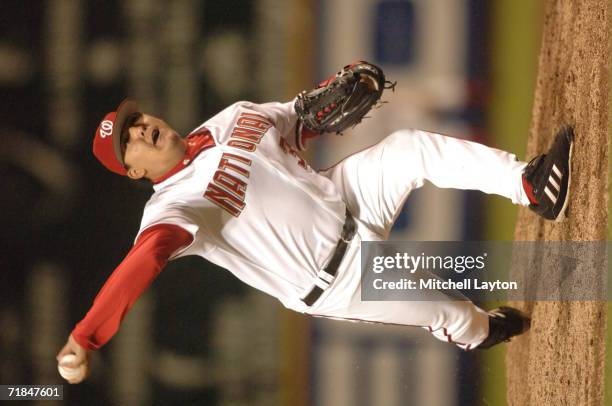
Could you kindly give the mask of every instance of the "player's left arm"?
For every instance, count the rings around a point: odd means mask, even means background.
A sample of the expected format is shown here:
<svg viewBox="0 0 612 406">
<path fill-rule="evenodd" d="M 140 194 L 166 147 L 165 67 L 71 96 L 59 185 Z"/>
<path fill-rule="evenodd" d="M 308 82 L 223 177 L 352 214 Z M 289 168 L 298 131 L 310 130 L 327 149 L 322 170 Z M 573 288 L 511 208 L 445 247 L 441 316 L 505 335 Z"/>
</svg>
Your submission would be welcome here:
<svg viewBox="0 0 612 406">
<path fill-rule="evenodd" d="M 301 125 L 295 109 L 296 97 L 292 100 L 284 103 L 280 102 L 272 102 L 260 104 L 254 104 L 249 107 L 271 120 L 282 135 L 292 148 L 301 151 L 306 150 L 306 140 L 319 136 L 319 133 L 311 131 L 307 128 Z"/>
<path fill-rule="evenodd" d="M 286 136 L 289 134 L 293 134 L 297 121 L 297 115 L 294 107 L 295 99 L 288 102 L 271 102 L 259 104 L 253 104 L 249 107 L 270 120 L 282 135 L 288 138 L 292 138 Z"/>
</svg>

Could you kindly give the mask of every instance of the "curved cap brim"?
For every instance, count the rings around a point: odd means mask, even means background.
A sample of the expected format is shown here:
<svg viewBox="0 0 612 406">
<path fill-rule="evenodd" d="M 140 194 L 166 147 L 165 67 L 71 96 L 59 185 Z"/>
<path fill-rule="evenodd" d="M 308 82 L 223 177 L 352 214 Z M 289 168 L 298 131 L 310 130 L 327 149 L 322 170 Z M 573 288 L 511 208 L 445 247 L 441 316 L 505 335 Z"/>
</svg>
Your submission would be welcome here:
<svg viewBox="0 0 612 406">
<path fill-rule="evenodd" d="M 138 104 L 133 99 L 125 98 L 116 110 L 116 117 L 113 124 L 112 135 L 113 148 L 117 159 L 124 167 L 125 165 L 123 154 L 121 148 L 121 133 L 128 117 L 132 114 L 140 111 Z"/>
</svg>

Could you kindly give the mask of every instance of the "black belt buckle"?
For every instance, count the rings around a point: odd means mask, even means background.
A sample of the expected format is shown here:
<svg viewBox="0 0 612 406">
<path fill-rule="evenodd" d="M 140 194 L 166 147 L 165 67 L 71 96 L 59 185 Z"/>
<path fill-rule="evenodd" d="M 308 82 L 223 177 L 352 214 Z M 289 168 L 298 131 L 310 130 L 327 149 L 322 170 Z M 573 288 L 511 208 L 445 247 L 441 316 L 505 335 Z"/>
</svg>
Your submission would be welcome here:
<svg viewBox="0 0 612 406">
<path fill-rule="evenodd" d="M 334 278 L 345 254 L 349 243 L 353 238 L 356 232 L 356 225 L 354 220 L 347 208 L 346 213 L 345 222 L 339 239 L 333 254 L 327 266 L 322 270 L 333 278 Z M 302 300 L 306 305 L 311 306 L 318 300 L 325 290 L 316 284 L 307 295 Z M 318 278 L 323 280 L 324 283 L 328 288 L 331 283 L 319 277 Z"/>
</svg>

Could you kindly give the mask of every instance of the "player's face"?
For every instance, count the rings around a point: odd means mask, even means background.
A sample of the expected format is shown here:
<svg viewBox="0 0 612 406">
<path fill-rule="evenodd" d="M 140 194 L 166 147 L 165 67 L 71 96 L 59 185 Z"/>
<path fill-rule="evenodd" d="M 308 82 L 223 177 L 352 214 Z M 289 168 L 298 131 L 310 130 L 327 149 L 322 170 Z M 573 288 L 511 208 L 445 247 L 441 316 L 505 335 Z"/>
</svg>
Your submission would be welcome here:
<svg viewBox="0 0 612 406">
<path fill-rule="evenodd" d="M 185 144 L 181 137 L 163 120 L 147 114 L 140 114 L 133 117 L 127 124 L 127 130 L 123 131 L 121 143 L 124 154 L 124 160 L 128 168 L 128 176 L 134 179 L 145 177 L 149 179 L 154 179 L 162 176 L 179 163 L 185 152 Z"/>
</svg>

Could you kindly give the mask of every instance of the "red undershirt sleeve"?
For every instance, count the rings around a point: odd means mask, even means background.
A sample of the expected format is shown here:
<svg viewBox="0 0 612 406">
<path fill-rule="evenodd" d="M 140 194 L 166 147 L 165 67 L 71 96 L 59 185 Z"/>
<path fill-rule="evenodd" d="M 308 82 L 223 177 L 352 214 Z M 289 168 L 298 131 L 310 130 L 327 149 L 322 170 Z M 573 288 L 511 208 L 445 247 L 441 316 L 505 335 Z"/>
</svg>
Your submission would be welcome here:
<svg viewBox="0 0 612 406">
<path fill-rule="evenodd" d="M 72 335 L 79 345 L 89 350 L 97 350 L 107 342 L 117 331 L 121 322 L 129 310 L 138 298 L 150 285 L 167 263 L 170 257 L 180 249 L 189 245 L 193 240 L 192 234 L 177 225 L 161 224 L 150 227 L 142 233 L 135 244 L 121 263 L 113 272 L 97 295 L 91 308 L 84 318 L 74 328 Z"/>
</svg>

